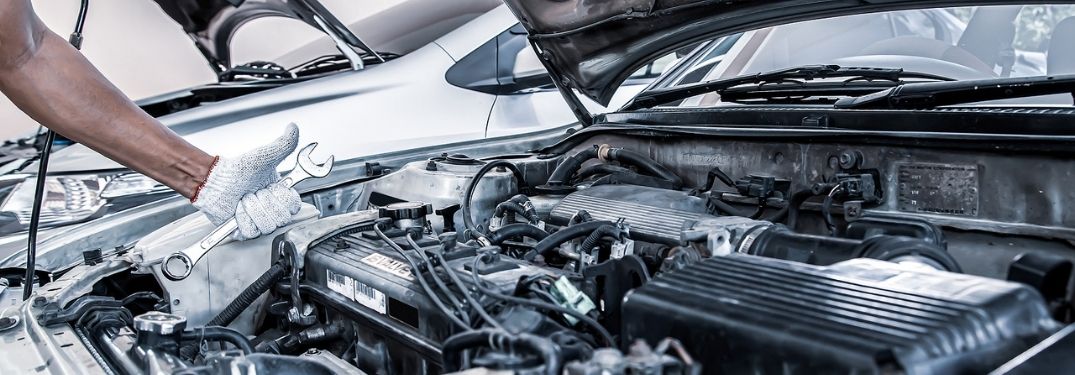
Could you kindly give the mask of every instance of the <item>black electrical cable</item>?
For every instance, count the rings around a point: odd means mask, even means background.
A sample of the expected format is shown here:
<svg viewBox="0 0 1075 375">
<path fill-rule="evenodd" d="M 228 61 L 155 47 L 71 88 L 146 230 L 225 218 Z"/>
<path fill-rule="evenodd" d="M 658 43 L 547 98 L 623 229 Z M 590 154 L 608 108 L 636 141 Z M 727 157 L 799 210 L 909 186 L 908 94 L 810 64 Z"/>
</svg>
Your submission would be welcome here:
<svg viewBox="0 0 1075 375">
<path fill-rule="evenodd" d="M 484 165 L 474 176 L 469 182 L 460 206 L 460 210 L 464 220 L 464 224 L 468 232 L 469 236 L 475 237 L 480 234 L 471 216 L 471 211 L 470 207 L 473 194 L 479 182 L 484 175 L 494 168 L 499 167 L 503 167 L 511 171 L 516 179 L 520 190 L 524 187 L 525 181 L 522 173 L 515 165 L 509 162 L 501 160 L 492 161 Z"/>
<path fill-rule="evenodd" d="M 470 317 L 464 308 L 462 302 L 456 297 L 452 291 L 436 273 L 433 264 L 418 244 L 408 235 L 404 235 L 406 240 L 422 260 L 435 284 L 439 290 L 447 296 L 454 310 L 457 311 L 461 319 L 468 327 L 471 326 Z"/>
<path fill-rule="evenodd" d="M 826 196 L 822 204 L 821 210 L 825 224 L 832 236 L 836 236 L 837 232 L 836 226 L 832 218 L 831 207 L 834 202 L 835 197 L 843 192 L 843 189 L 841 185 L 836 185 Z"/>
<path fill-rule="evenodd" d="M 432 289 L 422 276 L 416 263 L 406 253 L 402 248 L 381 231 L 378 223 L 373 226 L 374 232 L 387 244 L 401 256 L 410 266 L 413 274 L 418 281 L 424 292 L 428 295 L 430 299 L 438 308 L 443 313 L 455 324 L 463 330 L 471 330 L 472 328 L 457 317 L 452 309 L 448 309 L 440 299 L 438 295 L 434 293 Z"/>
<path fill-rule="evenodd" d="M 476 288 L 484 294 L 493 298 L 508 302 L 569 315 L 586 324 L 596 331 L 607 346 L 611 347 L 615 346 L 612 336 L 607 329 L 591 318 L 575 310 L 569 309 L 558 305 L 511 296 L 502 294 L 485 286 L 482 281 L 478 276 L 477 272 L 471 272 L 472 277 Z M 471 269 L 475 270 L 479 269 L 479 263 L 486 255 L 482 254 L 474 258 Z"/>
<path fill-rule="evenodd" d="M 463 294 L 465 299 L 478 314 L 485 321 L 491 326 L 497 329 L 505 329 L 502 325 L 488 313 L 478 300 L 476 296 L 470 296 L 466 287 L 462 282 L 455 270 L 450 267 L 440 251 L 433 251 L 434 256 L 441 265 L 450 279 Z"/>
<path fill-rule="evenodd" d="M 56 133 L 50 129 L 46 133 L 45 141 L 39 156 L 39 166 L 35 183 L 35 193 L 28 231 L 27 244 L 26 269 L 23 287 L 23 300 L 27 300 L 32 295 L 36 265 L 36 250 L 37 233 L 39 228 L 41 204 L 50 153 Z M 76 22 L 75 28 L 69 39 L 70 44 L 76 49 L 80 49 L 82 41 L 82 33 L 89 6 L 88 0 L 82 0 Z"/>
</svg>

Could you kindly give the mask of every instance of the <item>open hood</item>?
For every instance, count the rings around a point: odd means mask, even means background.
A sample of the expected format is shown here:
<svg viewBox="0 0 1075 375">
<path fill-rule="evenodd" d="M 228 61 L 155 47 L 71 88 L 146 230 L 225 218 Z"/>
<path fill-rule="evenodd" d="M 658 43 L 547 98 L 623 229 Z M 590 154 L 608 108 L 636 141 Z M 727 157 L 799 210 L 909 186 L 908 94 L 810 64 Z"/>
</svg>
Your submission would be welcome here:
<svg viewBox="0 0 1075 375">
<path fill-rule="evenodd" d="M 324 32 L 330 36 L 346 56 L 349 52 L 376 54 L 347 28 L 317 0 L 153 0 L 191 36 L 200 52 L 204 55 L 215 72 L 222 73 L 231 67 L 230 40 L 238 29 L 246 23 L 259 18 L 272 16 L 298 19 Z"/>
<path fill-rule="evenodd" d="M 618 86 L 634 71 L 649 61 L 692 43 L 722 35 L 774 25 L 847 14 L 911 8 L 1006 4 L 1012 1 L 968 0 L 942 0 L 938 1 L 904 0 L 627 0 L 616 1 L 595 0 L 504 0 L 528 31 L 530 40 L 570 103 L 573 95 L 566 90 L 573 89 L 604 105 L 608 104 Z M 584 124 L 588 124 L 588 113 L 578 105 L 576 112 Z"/>
</svg>

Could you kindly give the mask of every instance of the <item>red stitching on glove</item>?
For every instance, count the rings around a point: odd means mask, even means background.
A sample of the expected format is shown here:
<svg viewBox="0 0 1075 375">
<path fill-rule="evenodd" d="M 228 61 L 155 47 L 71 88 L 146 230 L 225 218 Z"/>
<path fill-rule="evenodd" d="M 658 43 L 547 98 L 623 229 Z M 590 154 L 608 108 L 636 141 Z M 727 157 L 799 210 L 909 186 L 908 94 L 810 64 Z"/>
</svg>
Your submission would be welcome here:
<svg viewBox="0 0 1075 375">
<path fill-rule="evenodd" d="M 204 187 L 208 180 L 209 176 L 217 165 L 221 156 L 218 155 L 214 156 L 213 160 L 209 168 L 209 172 L 208 172 L 203 180 L 197 185 L 193 194 L 189 201 L 193 204 L 197 199 L 201 191 Z"/>
</svg>

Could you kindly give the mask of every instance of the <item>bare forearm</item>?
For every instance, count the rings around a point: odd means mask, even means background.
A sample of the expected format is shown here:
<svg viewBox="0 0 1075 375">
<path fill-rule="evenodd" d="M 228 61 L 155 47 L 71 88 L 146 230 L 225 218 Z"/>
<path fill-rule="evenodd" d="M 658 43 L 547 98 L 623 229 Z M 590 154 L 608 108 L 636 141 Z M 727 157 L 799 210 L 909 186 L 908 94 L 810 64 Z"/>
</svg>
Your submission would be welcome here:
<svg viewBox="0 0 1075 375">
<path fill-rule="evenodd" d="M 33 34 L 34 48 L 17 63 L 0 69 L 0 89 L 21 109 L 43 125 L 120 163 L 159 181 L 189 198 L 207 173 L 213 158 L 187 142 L 136 106 L 108 81 L 76 50 L 63 39 L 37 24 Z"/>
</svg>

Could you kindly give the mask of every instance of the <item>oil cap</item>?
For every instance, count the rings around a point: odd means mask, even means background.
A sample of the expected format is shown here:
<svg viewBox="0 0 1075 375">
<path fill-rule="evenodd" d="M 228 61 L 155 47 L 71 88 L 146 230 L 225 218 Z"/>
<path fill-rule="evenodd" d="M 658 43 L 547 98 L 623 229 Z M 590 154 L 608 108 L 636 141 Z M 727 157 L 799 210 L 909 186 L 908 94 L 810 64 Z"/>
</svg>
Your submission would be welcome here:
<svg viewBox="0 0 1075 375">
<path fill-rule="evenodd" d="M 389 218 L 393 220 L 414 219 L 421 219 L 433 212 L 432 205 L 424 202 L 400 202 L 390 204 L 379 208 L 379 216 L 383 218 Z"/>
<path fill-rule="evenodd" d="M 153 311 L 137 316 L 133 320 L 133 325 L 136 330 L 140 332 L 152 333 L 157 335 L 166 336 L 181 332 L 185 329 L 187 318 L 177 315 Z"/>
</svg>

